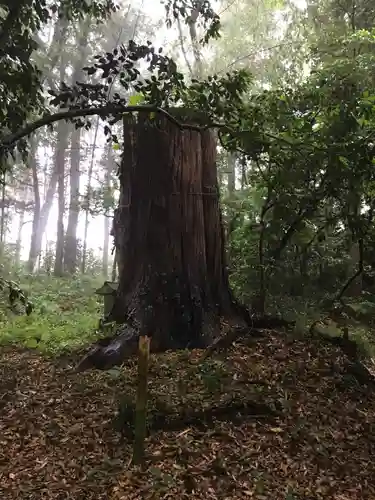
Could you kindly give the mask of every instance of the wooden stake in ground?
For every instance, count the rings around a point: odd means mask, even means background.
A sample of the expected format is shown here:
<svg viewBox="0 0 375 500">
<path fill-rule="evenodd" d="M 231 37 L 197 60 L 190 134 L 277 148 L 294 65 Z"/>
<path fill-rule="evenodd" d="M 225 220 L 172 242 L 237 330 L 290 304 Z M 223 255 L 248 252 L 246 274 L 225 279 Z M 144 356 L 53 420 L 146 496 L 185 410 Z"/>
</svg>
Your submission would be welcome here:
<svg viewBox="0 0 375 500">
<path fill-rule="evenodd" d="M 141 335 L 139 339 L 138 362 L 138 380 L 136 405 L 135 426 L 135 436 L 133 452 L 133 463 L 140 466 L 144 460 L 144 451 L 147 426 L 147 395 L 148 373 L 148 368 L 150 349 L 150 337 Z"/>
</svg>

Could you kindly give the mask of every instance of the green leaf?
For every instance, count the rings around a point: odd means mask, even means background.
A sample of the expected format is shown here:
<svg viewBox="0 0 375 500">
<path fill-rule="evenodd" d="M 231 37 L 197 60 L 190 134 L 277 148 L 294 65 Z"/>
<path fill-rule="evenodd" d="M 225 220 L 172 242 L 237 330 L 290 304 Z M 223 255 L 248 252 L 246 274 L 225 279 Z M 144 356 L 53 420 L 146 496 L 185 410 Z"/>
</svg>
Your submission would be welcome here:
<svg viewBox="0 0 375 500">
<path fill-rule="evenodd" d="M 151 112 L 149 115 L 149 119 L 152 120 L 154 120 L 156 116 L 156 113 L 155 112 Z"/>
<path fill-rule="evenodd" d="M 26 346 L 27 347 L 33 349 L 31 348 L 36 348 L 38 344 L 37 340 L 33 338 L 31 338 L 27 340 L 25 344 Z"/>
<path fill-rule="evenodd" d="M 130 95 L 129 101 L 129 105 L 132 106 L 136 106 L 143 102 L 144 102 L 145 98 L 143 94 L 139 93 L 131 96 Z"/>
<path fill-rule="evenodd" d="M 338 157 L 340 162 L 346 166 L 350 165 L 349 164 L 348 160 L 346 160 L 348 159 L 342 156 L 340 156 Z"/>
<path fill-rule="evenodd" d="M 118 143 L 114 143 L 112 147 L 114 148 L 112 149 L 116 151 L 120 149 L 120 145 Z"/>
</svg>

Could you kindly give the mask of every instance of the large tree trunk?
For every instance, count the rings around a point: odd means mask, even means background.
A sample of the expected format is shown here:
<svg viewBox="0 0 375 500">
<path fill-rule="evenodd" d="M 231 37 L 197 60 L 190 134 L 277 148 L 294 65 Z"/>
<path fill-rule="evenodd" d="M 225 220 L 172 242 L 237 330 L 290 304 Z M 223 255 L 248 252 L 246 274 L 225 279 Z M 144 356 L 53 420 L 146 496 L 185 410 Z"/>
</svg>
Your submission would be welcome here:
<svg viewBox="0 0 375 500">
<path fill-rule="evenodd" d="M 158 350 L 208 346 L 221 332 L 221 318 L 238 320 L 229 288 L 224 256 L 224 246 L 216 168 L 216 143 L 210 131 L 181 130 L 164 119 L 152 125 L 140 119 L 138 123 L 126 128 L 123 160 L 120 169 L 120 199 L 114 222 L 115 244 L 119 259 L 119 287 L 114 307 L 108 319 L 126 325 L 120 335 L 106 346 L 98 346 L 81 362 L 80 369 L 84 369 L 93 364 L 99 368 L 106 368 L 119 363 L 136 349 L 139 333 L 152 336 L 152 350 Z"/>
</svg>

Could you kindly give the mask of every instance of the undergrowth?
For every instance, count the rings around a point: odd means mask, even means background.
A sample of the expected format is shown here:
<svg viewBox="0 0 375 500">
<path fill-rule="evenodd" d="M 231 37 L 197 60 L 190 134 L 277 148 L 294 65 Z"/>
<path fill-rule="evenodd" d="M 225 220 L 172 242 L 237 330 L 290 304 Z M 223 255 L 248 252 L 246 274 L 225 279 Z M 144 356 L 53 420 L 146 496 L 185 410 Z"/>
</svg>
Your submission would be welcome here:
<svg viewBox="0 0 375 500">
<path fill-rule="evenodd" d="M 0 344 L 15 344 L 30 348 L 36 348 L 42 352 L 53 355 L 66 350 L 73 350 L 90 342 L 96 337 L 95 333 L 102 310 L 100 297 L 95 295 L 95 291 L 104 281 L 100 278 L 81 277 L 77 278 L 58 278 L 45 276 L 24 276 L 20 283 L 22 290 L 27 294 L 34 304 L 34 309 L 31 315 L 15 314 L 9 309 L 6 296 L 1 296 L 0 311 Z"/>
<path fill-rule="evenodd" d="M 270 298 L 268 310 L 271 314 L 278 314 L 290 321 L 295 321 L 295 336 L 302 338 L 308 336 L 311 324 L 330 315 L 327 311 L 323 311 L 320 306 L 324 302 L 321 297 L 294 297 L 285 295 Z M 366 295 L 366 298 L 352 298 L 345 301 L 353 310 L 360 311 L 366 318 L 365 322 L 358 321 L 348 317 L 346 321 L 348 328 L 350 339 L 355 341 L 359 347 L 359 351 L 363 357 L 375 358 L 375 312 L 374 297 Z M 334 321 L 327 324 L 321 325 L 318 329 L 322 333 L 333 337 L 342 335 L 342 331 Z"/>
<path fill-rule="evenodd" d="M 53 355 L 83 347 L 97 338 L 96 328 L 103 311 L 102 300 L 94 291 L 103 284 L 103 278 L 87 276 L 60 278 L 44 275 L 24 275 L 19 279 L 20 286 L 34 304 L 34 311 L 27 317 L 21 307 L 18 315 L 10 310 L 5 292 L 0 297 L 0 344 L 12 344 L 30 348 L 35 348 L 46 354 Z M 296 321 L 295 332 L 296 337 L 302 338 L 309 335 L 310 324 L 325 316 L 318 306 L 319 300 L 315 297 L 293 297 L 284 295 L 270 298 L 267 304 L 267 313 L 278 314 L 286 319 Z M 375 357 L 375 335 L 373 327 L 357 322 L 349 322 L 350 337 L 357 342 L 364 356 Z M 324 333 L 333 336 L 340 335 L 341 331 L 333 325 L 324 325 Z M 369 307 L 370 301 L 360 301 L 354 307 L 361 308 L 370 317 Z"/>
</svg>

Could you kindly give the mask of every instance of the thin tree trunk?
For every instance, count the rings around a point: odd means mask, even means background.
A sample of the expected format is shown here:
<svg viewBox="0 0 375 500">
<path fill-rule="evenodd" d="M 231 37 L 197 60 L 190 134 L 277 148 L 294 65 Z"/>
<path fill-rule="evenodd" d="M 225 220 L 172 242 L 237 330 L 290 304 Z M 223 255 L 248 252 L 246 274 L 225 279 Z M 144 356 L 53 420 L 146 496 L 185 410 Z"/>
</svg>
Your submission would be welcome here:
<svg viewBox="0 0 375 500">
<path fill-rule="evenodd" d="M 39 183 L 36 158 L 34 158 L 31 163 L 34 197 L 34 209 L 31 240 L 27 267 L 29 272 L 34 271 L 41 254 L 43 237 L 48 223 L 49 216 L 56 190 L 58 178 L 58 169 L 55 163 L 53 167 L 49 183 L 44 199 L 43 206 L 41 206 L 41 200 L 39 188 Z M 65 35 L 68 24 L 64 18 L 56 22 L 54 29 L 54 34 L 52 42 L 49 49 L 50 62 L 50 67 L 48 73 L 45 77 L 49 82 L 51 87 L 55 87 L 53 79 L 49 78 L 61 55 L 62 45 L 65 39 Z M 36 135 L 32 140 L 37 148 Z"/>
<path fill-rule="evenodd" d="M 356 241 L 351 241 L 349 253 L 350 257 L 350 261 L 347 269 L 347 273 L 348 279 L 356 273 L 360 259 L 360 242 Z M 350 283 L 350 284 L 346 290 L 346 295 L 348 296 L 357 297 L 361 296 L 363 287 L 363 278 L 362 274 L 358 274 Z"/>
<path fill-rule="evenodd" d="M 236 157 L 235 153 L 230 153 L 230 151 L 227 155 L 227 188 L 229 197 L 235 193 L 236 166 Z M 226 237 L 228 239 L 235 228 L 238 215 L 234 215 L 228 220 Z"/>
<path fill-rule="evenodd" d="M 99 124 L 99 117 L 96 122 L 96 126 L 94 136 L 94 140 L 93 142 L 91 159 L 88 174 L 88 180 L 87 191 L 86 204 L 85 217 L 84 234 L 82 255 L 82 259 L 81 270 L 82 274 L 84 274 L 86 270 L 87 246 L 87 240 L 89 221 L 89 217 L 91 198 L 91 189 L 93 170 L 95 154 L 96 143 L 97 139 Z"/>
<path fill-rule="evenodd" d="M 188 56 L 184 43 L 184 37 L 180 18 L 178 16 L 177 20 L 177 24 L 179 33 L 179 40 L 182 53 L 191 77 L 193 77 L 194 74 L 193 69 L 188 58 Z"/>
<path fill-rule="evenodd" d="M 80 190 L 80 167 L 81 153 L 80 149 L 81 129 L 74 128 L 72 132 L 71 143 L 70 170 L 70 194 L 69 213 L 66 233 L 64 263 L 65 271 L 71 274 L 75 273 L 77 269 L 77 257 L 78 249 L 77 230 L 80 206 L 79 202 Z M 90 18 L 88 17 L 80 28 L 77 42 L 79 54 L 79 57 L 75 65 L 72 77 L 72 83 L 74 84 L 78 81 L 83 83 L 85 74 L 82 70 L 85 64 L 87 43 L 88 39 L 88 33 L 90 25 Z"/>
<path fill-rule="evenodd" d="M 15 263 L 17 267 L 20 265 L 20 261 L 22 246 L 22 232 L 25 221 L 25 216 L 26 204 L 28 200 L 29 189 L 27 185 L 29 178 L 30 173 L 31 172 L 27 171 L 24 180 L 26 184 L 22 186 L 20 199 L 21 203 L 21 210 L 19 216 L 16 245 L 15 258 Z M 31 157 L 32 152 L 30 152 Z"/>
<path fill-rule="evenodd" d="M 81 129 L 76 129 L 72 131 L 71 142 L 71 155 L 70 159 L 71 163 L 70 170 L 70 197 L 68 221 L 66 234 L 64 263 L 65 271 L 70 274 L 74 274 L 77 269 L 77 230 L 79 215 L 79 207 L 80 171 L 80 147 Z"/>
<path fill-rule="evenodd" d="M 228 192 L 231 196 L 235 191 L 236 168 L 236 154 L 234 153 L 228 153 L 228 182 L 227 186 Z"/>
<path fill-rule="evenodd" d="M 352 217 L 348 219 L 349 239 L 349 254 L 350 258 L 347 270 L 347 277 L 349 281 L 349 285 L 347 287 L 345 292 L 347 296 L 358 297 L 362 294 L 363 284 L 363 278 L 362 273 L 356 273 L 361 259 L 361 252 L 360 250 L 361 238 L 358 233 L 356 224 L 350 219 L 358 220 L 360 216 L 361 206 L 361 200 L 357 190 L 353 189 L 350 202 L 352 214 Z M 351 279 L 354 275 L 356 279 Z"/>
<path fill-rule="evenodd" d="M 192 46 L 194 57 L 195 62 L 194 67 L 194 77 L 198 78 L 202 77 L 203 67 L 201 57 L 200 45 L 197 34 L 197 22 L 202 5 L 204 2 L 204 0 L 198 0 L 196 8 L 192 9 L 191 13 L 187 20 Z"/>
<path fill-rule="evenodd" d="M 57 126 L 57 134 L 55 156 L 55 162 L 57 170 L 58 182 L 58 207 L 57 230 L 56 249 L 54 267 L 54 276 L 62 276 L 64 272 L 64 240 L 65 236 L 64 231 L 65 195 L 65 155 L 68 144 L 69 130 L 69 126 L 67 122 L 63 120 L 60 120 Z M 60 63 L 60 82 L 63 82 L 65 78 L 66 68 L 66 62 L 62 56 Z"/>
<path fill-rule="evenodd" d="M 64 255 L 64 223 L 65 201 L 65 154 L 68 143 L 68 130 L 69 132 L 68 124 L 64 121 L 59 121 L 57 129 L 57 140 L 55 160 L 58 170 L 58 210 L 57 229 L 56 252 L 54 266 L 54 276 L 62 276 L 64 269 L 63 265 Z"/>
<path fill-rule="evenodd" d="M 108 277 L 109 255 L 109 242 L 110 224 L 109 217 L 105 215 L 104 220 L 104 239 L 103 248 L 102 269 L 102 274 L 105 279 L 109 278 Z"/>
<path fill-rule="evenodd" d="M 39 182 L 37 168 L 37 163 L 35 155 L 33 155 L 30 160 L 33 182 L 34 206 L 31 241 L 27 268 L 29 272 L 33 272 L 42 248 L 42 241 L 47 225 L 51 208 L 56 190 L 58 176 L 57 171 L 57 165 L 55 164 L 52 171 L 43 206 L 41 206 L 41 201 L 39 187 Z"/>
<path fill-rule="evenodd" d="M 1 185 L 1 211 L 0 230 L 0 234 L 1 252 L 3 252 L 3 249 L 5 241 L 5 232 L 6 224 L 5 220 L 6 216 L 5 207 L 5 192 L 6 182 L 5 173 L 2 174 Z"/>
<path fill-rule="evenodd" d="M 25 211 L 23 208 L 20 214 L 20 215 L 18 227 L 16 245 L 15 260 L 15 264 L 18 268 L 19 267 L 21 258 L 22 242 L 22 231 L 24 223 L 25 215 Z"/>
<path fill-rule="evenodd" d="M 104 217 L 104 242 L 103 247 L 102 270 L 102 274 L 106 280 L 108 276 L 109 260 L 109 239 L 111 230 L 110 226 L 110 222 L 109 217 L 107 212 Z M 107 163 L 105 171 L 105 194 L 108 198 L 111 194 L 111 181 L 114 163 L 113 159 L 112 150 L 112 146 L 110 143 L 107 148 Z"/>
</svg>

